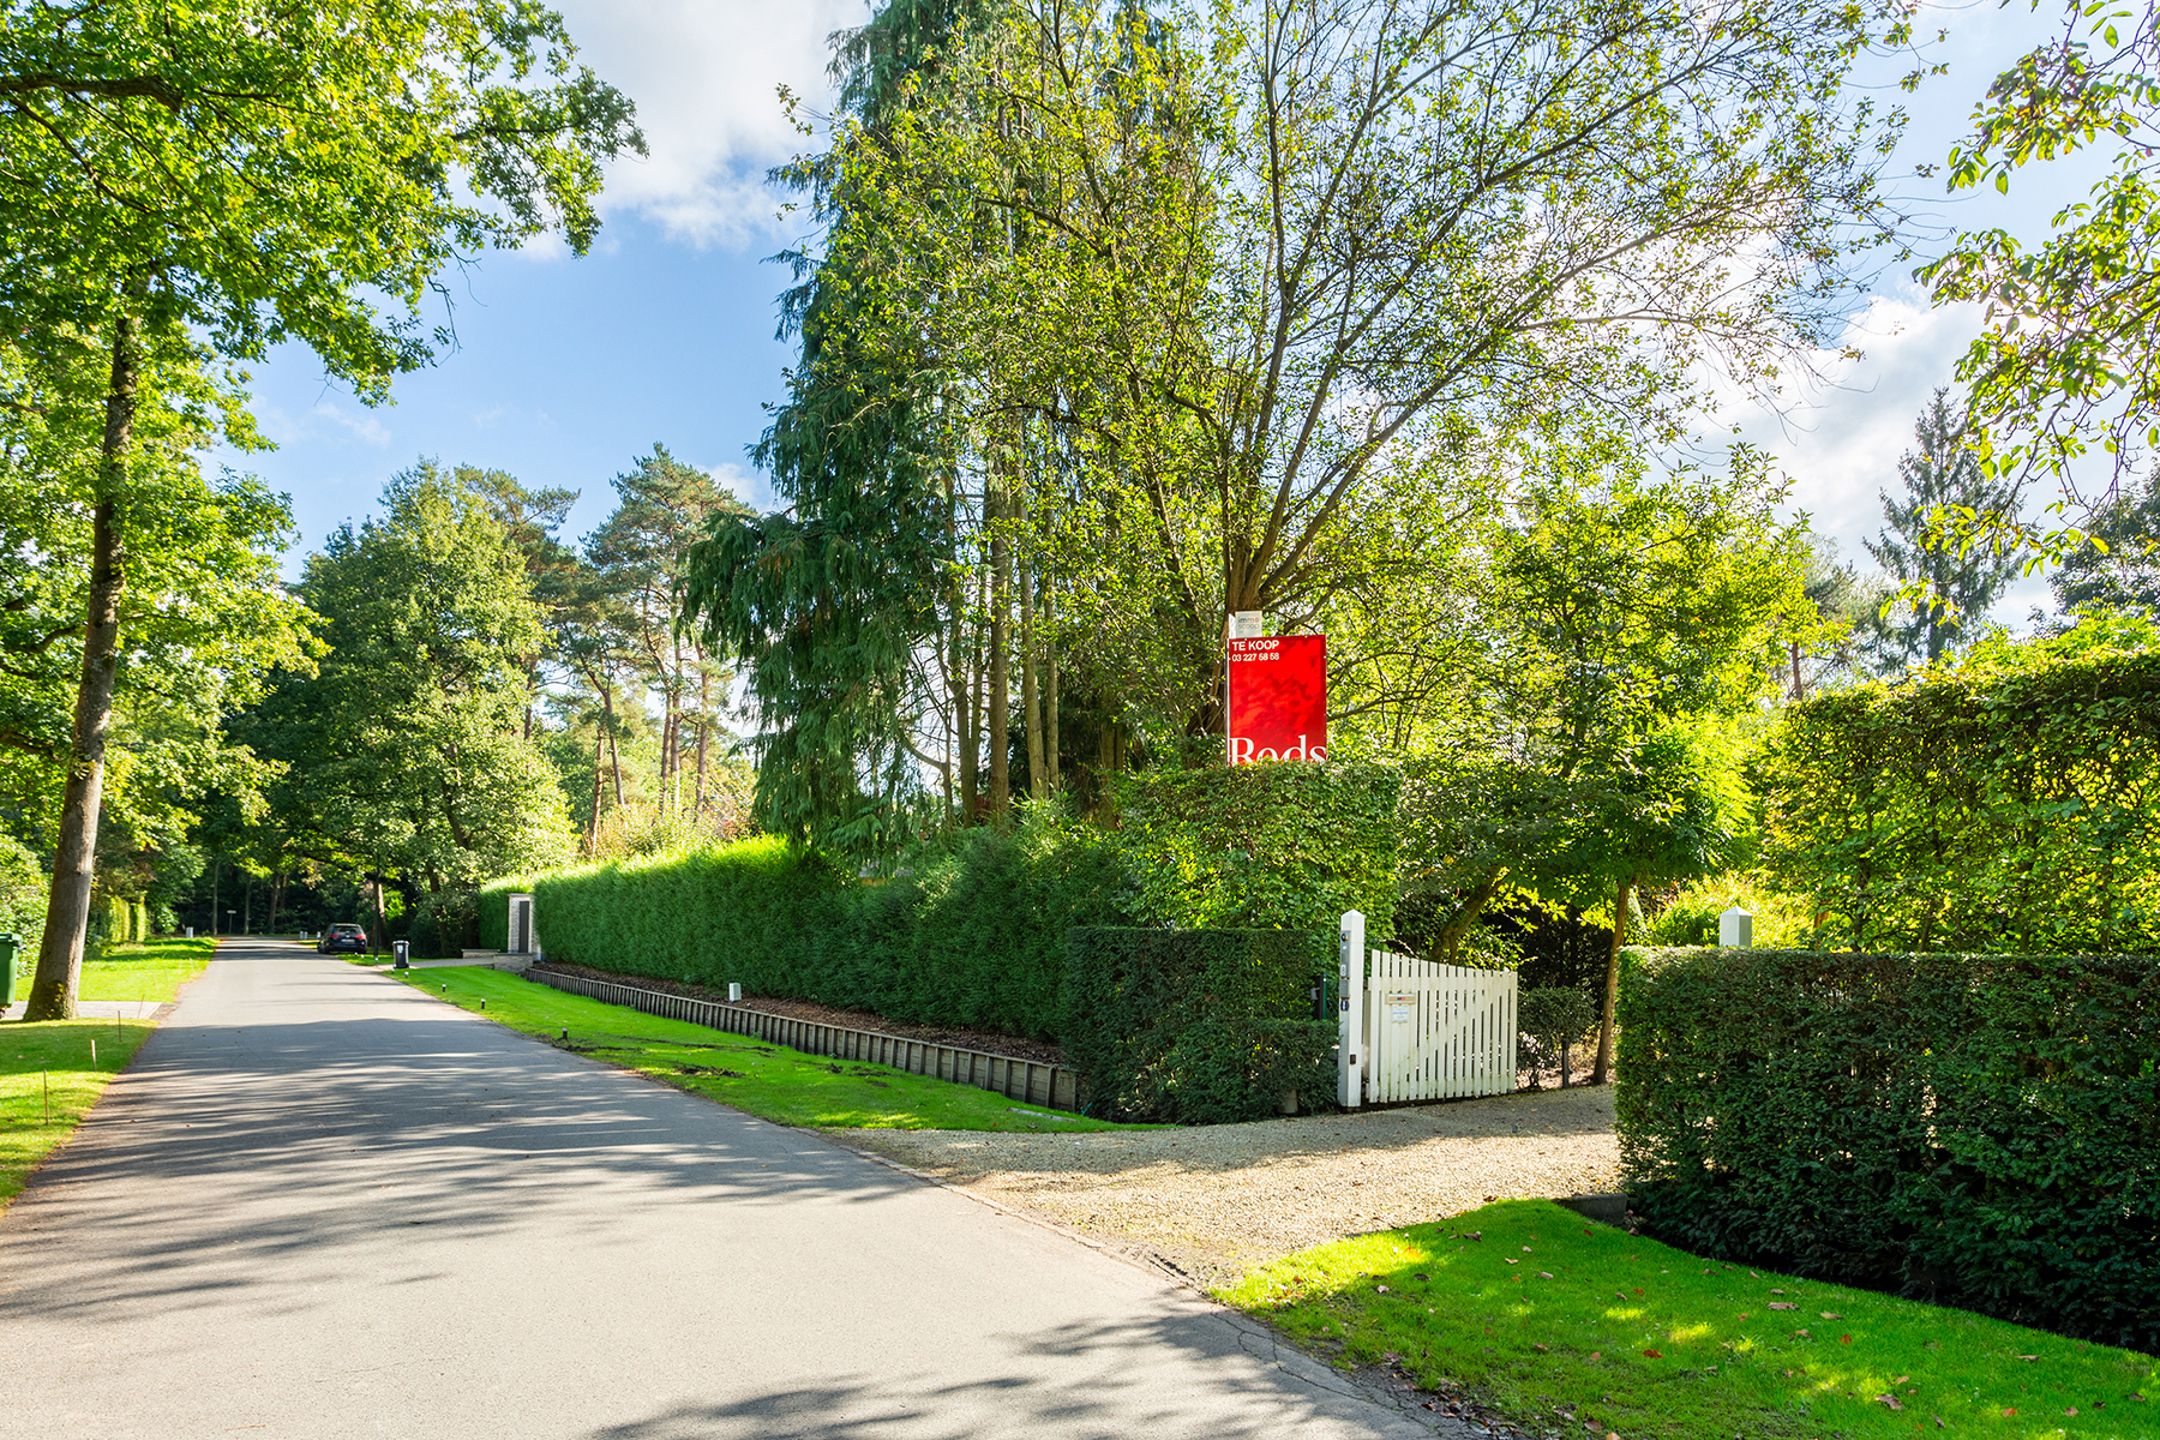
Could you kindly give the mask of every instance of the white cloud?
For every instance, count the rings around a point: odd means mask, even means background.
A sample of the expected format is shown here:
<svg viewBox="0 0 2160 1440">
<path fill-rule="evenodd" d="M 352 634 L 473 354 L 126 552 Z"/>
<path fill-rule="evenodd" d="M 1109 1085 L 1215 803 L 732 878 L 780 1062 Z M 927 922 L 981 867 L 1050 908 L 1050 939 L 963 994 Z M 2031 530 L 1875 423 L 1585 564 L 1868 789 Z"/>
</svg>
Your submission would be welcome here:
<svg viewBox="0 0 2160 1440">
<path fill-rule="evenodd" d="M 705 467 L 708 473 L 723 488 L 754 510 L 764 511 L 776 508 L 777 497 L 768 478 L 732 461 Z"/>
<path fill-rule="evenodd" d="M 374 414 L 325 400 L 315 403 L 310 412 L 311 416 L 339 429 L 372 446 L 385 447 L 391 442 L 391 432 Z M 311 427 L 319 433 L 319 427 Z"/>
<path fill-rule="evenodd" d="M 1861 352 L 1857 360 L 1832 349 L 1814 353 L 1807 377 L 1787 386 L 1793 402 L 1778 415 L 1744 401 L 1732 402 L 1724 418 L 1777 460 L 1779 468 L 1793 479 L 1791 509 L 1808 513 L 1813 531 L 1834 539 L 1842 558 L 1865 571 L 1873 566 L 1863 544 L 1882 530 L 1881 491 L 1897 489 L 1899 459 L 1915 445 L 1914 425 L 1936 387 L 1949 386 L 1956 397 L 1955 366 L 1983 323 L 1977 305 L 1931 307 L 1922 293 L 1905 288 L 1874 296 L 1847 326 L 1841 345 Z M 2043 574 L 2016 580 L 1991 614 L 1998 621 L 2020 627 L 2033 606 L 2050 604 Z"/>
<path fill-rule="evenodd" d="M 608 209 L 646 215 L 672 236 L 699 245 L 742 245 L 771 236 L 779 200 L 764 182 L 766 170 L 799 150 L 801 140 L 789 126 L 775 91 L 783 83 L 818 110 L 830 102 L 828 35 L 866 19 L 864 0 L 608 0 L 565 0 L 559 6 L 587 64 L 634 99 L 651 154 L 613 164 L 602 203 Z"/>
</svg>

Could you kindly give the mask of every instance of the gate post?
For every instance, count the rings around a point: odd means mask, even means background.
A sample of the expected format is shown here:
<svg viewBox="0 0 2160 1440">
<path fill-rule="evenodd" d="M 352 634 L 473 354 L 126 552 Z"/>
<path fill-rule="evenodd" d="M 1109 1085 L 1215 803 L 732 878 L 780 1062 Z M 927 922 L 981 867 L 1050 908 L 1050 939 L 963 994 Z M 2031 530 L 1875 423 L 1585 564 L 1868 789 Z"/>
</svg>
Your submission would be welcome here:
<svg viewBox="0 0 2160 1440">
<path fill-rule="evenodd" d="M 1342 915 L 1339 952 L 1338 1104 L 1345 1108 L 1357 1108 L 1362 1102 L 1362 1079 L 1365 1055 L 1365 916 L 1353 909 Z"/>
</svg>

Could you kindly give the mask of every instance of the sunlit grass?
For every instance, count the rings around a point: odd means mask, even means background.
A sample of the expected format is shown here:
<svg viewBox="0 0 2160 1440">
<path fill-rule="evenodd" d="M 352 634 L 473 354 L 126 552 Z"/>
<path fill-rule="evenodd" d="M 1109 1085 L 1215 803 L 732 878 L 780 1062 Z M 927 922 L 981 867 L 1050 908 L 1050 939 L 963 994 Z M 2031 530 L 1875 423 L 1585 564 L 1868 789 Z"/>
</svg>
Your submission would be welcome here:
<svg viewBox="0 0 2160 1440">
<path fill-rule="evenodd" d="M 182 984 L 198 975 L 210 961 L 217 942 L 208 937 L 158 939 L 138 944 L 109 946 L 103 955 L 84 964 L 78 998 L 84 1000 L 109 1001 L 134 1001 L 153 1006 L 173 998 Z"/>
<path fill-rule="evenodd" d="M 2160 1361 L 1924 1303 L 1710 1261 L 1584 1219 L 1548 1201 L 1493 1204 L 1452 1220 L 1345 1240 L 1294 1255 L 1250 1274 L 1221 1298 L 1276 1324 L 1296 1339 L 1347 1366 L 1393 1365 L 1427 1387 L 1457 1382 L 1520 1424 L 1627 1440 L 1975 1435 L 2019 1440 L 2160 1435 Z"/>
<path fill-rule="evenodd" d="M 486 967 L 446 967 L 393 973 L 399 980 L 469 1010 L 480 1011 L 498 1023 L 780 1123 L 829 1128 L 944 1129 L 1049 1133 L 1129 1128 L 1011 1100 L 986 1090 L 860 1062 L 816 1056 L 560 991 Z"/>
<path fill-rule="evenodd" d="M 136 1002 L 142 1014 L 123 1019 L 96 1018 L 30 1023 L 15 1021 L 0 1023 L 0 1206 L 20 1192 L 33 1167 L 70 1135 L 116 1073 L 124 1068 L 153 1029 L 146 1016 L 202 971 L 213 955 L 215 940 L 163 939 L 135 945 L 116 945 L 82 967 L 79 1000 Z M 18 980 L 18 999 L 27 997 L 28 980 Z"/>
</svg>

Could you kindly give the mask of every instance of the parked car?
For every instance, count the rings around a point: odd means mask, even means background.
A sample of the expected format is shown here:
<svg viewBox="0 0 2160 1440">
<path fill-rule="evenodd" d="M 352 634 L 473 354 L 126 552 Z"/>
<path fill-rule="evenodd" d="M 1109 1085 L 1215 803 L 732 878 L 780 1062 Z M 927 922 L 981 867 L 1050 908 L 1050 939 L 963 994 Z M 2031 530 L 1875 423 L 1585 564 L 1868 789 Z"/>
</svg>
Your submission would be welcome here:
<svg viewBox="0 0 2160 1440">
<path fill-rule="evenodd" d="M 368 937 L 363 927 L 353 922 L 329 925 L 319 940 L 317 948 L 319 953 L 328 954 L 340 952 L 367 953 L 369 946 Z"/>
</svg>

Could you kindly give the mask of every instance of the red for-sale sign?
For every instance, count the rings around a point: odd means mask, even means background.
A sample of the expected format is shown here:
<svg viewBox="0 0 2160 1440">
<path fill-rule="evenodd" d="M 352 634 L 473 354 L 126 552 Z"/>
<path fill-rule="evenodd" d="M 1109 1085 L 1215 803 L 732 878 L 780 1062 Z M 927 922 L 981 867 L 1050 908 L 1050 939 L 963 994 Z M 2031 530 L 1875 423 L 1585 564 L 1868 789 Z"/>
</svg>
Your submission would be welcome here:
<svg viewBox="0 0 2160 1440">
<path fill-rule="evenodd" d="M 1274 760 L 1326 760 L 1326 664 L 1324 635 L 1228 640 L 1228 759 L 1232 765 Z"/>
</svg>

